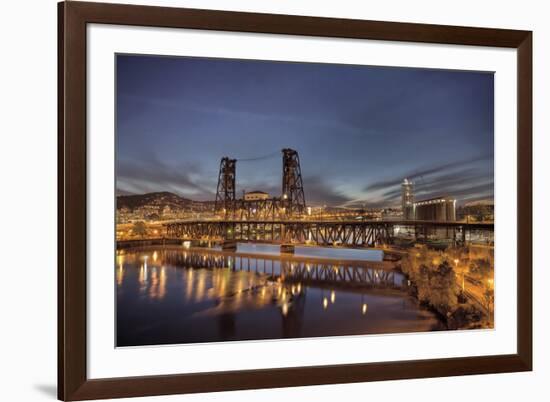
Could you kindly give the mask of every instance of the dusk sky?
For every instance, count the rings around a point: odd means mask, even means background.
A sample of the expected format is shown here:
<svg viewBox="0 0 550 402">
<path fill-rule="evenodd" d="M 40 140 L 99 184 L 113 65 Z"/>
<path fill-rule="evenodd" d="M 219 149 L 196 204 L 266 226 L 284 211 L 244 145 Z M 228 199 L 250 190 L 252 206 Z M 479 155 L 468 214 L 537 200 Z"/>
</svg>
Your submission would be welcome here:
<svg viewBox="0 0 550 402">
<path fill-rule="evenodd" d="M 455 197 L 459 203 L 493 198 L 493 73 L 302 63 L 194 58 L 118 55 L 116 92 L 117 114 L 117 194 L 138 194 L 156 191 L 169 191 L 193 200 L 214 200 L 220 160 L 224 155 L 237 159 L 237 192 L 259 190 L 281 196 L 282 148 L 293 148 L 299 153 L 307 203 L 312 205 L 351 206 L 396 206 L 400 204 L 400 184 L 405 177 L 415 181 L 417 199 L 443 195 Z"/>
</svg>

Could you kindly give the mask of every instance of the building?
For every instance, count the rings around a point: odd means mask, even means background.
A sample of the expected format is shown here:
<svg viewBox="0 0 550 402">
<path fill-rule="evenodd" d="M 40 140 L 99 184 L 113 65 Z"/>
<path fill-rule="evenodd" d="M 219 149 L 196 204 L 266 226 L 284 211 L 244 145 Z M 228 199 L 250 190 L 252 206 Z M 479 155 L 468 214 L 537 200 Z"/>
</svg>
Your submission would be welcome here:
<svg viewBox="0 0 550 402">
<path fill-rule="evenodd" d="M 448 197 L 441 197 L 437 198 L 429 199 L 416 202 L 413 205 L 414 220 L 441 221 L 456 221 L 456 200 Z"/>
<path fill-rule="evenodd" d="M 414 214 L 414 186 L 413 182 L 405 178 L 401 186 L 402 190 L 402 209 L 403 219 L 407 220 L 411 220 L 415 219 Z"/>
<path fill-rule="evenodd" d="M 244 200 L 247 201 L 252 201 L 265 200 L 269 198 L 269 194 L 265 192 L 259 191 L 252 191 L 244 194 Z"/>
</svg>

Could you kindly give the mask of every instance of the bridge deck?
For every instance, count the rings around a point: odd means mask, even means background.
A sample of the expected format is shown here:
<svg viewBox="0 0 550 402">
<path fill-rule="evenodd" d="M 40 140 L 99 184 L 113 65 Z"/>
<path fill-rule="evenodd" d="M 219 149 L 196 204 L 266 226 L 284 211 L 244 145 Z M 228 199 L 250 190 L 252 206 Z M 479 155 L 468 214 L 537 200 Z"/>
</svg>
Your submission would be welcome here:
<svg viewBox="0 0 550 402">
<path fill-rule="evenodd" d="M 412 220 L 325 220 L 303 219 L 273 220 L 230 220 L 223 219 L 219 220 L 180 220 L 163 223 L 164 226 L 176 224 L 224 224 L 230 225 L 235 224 L 273 224 L 277 225 L 281 224 L 290 225 L 294 224 L 323 225 L 380 225 L 403 226 L 418 226 L 451 227 L 464 227 L 472 229 L 477 229 L 494 230 L 494 223 L 488 222 L 471 222 L 449 221 L 434 221 Z"/>
<path fill-rule="evenodd" d="M 301 244 L 309 242 L 319 245 L 331 245 L 340 244 L 373 247 L 392 243 L 400 226 L 414 231 L 414 238 L 427 240 L 436 230 L 441 229 L 446 231 L 445 236 L 459 242 L 465 243 L 467 238 L 481 232 L 491 237 L 494 230 L 494 223 L 476 223 L 448 221 L 389 220 L 370 221 L 358 220 L 335 221 L 301 219 L 303 220 L 290 219 L 286 220 L 196 220 L 179 221 L 165 224 L 167 237 L 214 239 L 268 241 L 275 243 L 288 243 Z"/>
</svg>

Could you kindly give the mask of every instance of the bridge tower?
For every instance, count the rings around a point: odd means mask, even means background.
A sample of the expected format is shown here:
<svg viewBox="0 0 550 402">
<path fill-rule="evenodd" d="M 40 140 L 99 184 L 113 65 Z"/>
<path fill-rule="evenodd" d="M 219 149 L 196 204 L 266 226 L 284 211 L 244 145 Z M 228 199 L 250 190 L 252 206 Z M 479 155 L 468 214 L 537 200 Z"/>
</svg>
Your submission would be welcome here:
<svg viewBox="0 0 550 402">
<path fill-rule="evenodd" d="M 291 216 L 305 213 L 306 206 L 299 157 L 297 151 L 288 148 L 282 149 L 283 155 L 283 166 L 282 189 L 282 195 L 283 203 L 285 206 L 287 215 Z"/>
<path fill-rule="evenodd" d="M 215 203 L 215 210 L 219 211 L 223 209 L 226 215 L 233 211 L 235 204 L 235 198 L 236 188 L 235 183 L 236 179 L 236 159 L 231 159 L 227 157 L 223 157 L 221 160 L 219 174 L 216 196 Z"/>
</svg>

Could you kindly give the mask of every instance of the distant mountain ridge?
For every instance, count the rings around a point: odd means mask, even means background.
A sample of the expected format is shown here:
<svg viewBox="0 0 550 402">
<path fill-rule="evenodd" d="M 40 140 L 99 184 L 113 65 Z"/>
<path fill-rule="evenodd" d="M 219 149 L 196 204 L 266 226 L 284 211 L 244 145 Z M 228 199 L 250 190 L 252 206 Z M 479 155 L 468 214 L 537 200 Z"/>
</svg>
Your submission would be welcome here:
<svg viewBox="0 0 550 402">
<path fill-rule="evenodd" d="M 154 193 L 149 193 L 137 195 L 125 195 L 117 196 L 117 209 L 121 209 L 125 208 L 131 211 L 146 206 L 154 206 L 160 209 L 167 207 L 174 210 L 181 209 L 188 209 L 197 202 L 180 196 L 170 192 L 152 192 Z"/>
</svg>

